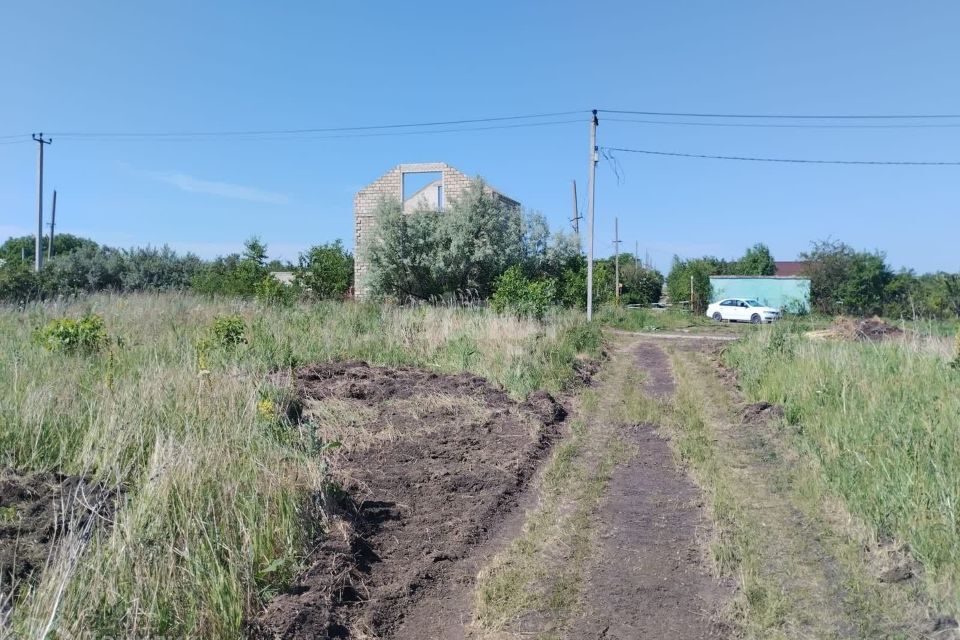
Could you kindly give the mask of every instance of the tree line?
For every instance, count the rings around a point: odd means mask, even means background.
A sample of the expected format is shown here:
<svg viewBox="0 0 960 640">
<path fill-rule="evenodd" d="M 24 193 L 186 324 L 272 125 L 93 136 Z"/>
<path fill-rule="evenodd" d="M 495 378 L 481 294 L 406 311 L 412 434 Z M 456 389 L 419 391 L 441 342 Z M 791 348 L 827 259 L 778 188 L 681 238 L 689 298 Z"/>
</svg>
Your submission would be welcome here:
<svg viewBox="0 0 960 640">
<path fill-rule="evenodd" d="M 353 283 L 353 258 L 339 240 L 311 247 L 300 256 L 297 264 L 268 260 L 267 245 L 255 237 L 246 241 L 242 252 L 206 261 L 193 254 L 178 254 L 167 246 L 119 249 L 69 234 L 59 234 L 54 238 L 54 258 L 45 262 L 39 274 L 33 270 L 34 237 L 30 236 L 10 238 L 0 246 L 0 301 L 18 302 L 105 291 L 123 292 L 192 291 L 204 294 L 259 298 L 269 301 L 289 301 L 299 298 L 335 298 L 345 296 Z M 284 284 L 272 275 L 273 271 L 290 271 L 295 275 L 292 284 Z M 43 249 L 45 254 L 49 238 L 43 237 Z"/>
<path fill-rule="evenodd" d="M 843 314 L 862 316 L 879 315 L 897 318 L 923 318 L 940 319 L 960 317 L 960 273 L 941 272 L 921 274 L 906 269 L 895 272 L 887 262 L 884 252 L 858 250 L 840 241 L 828 239 L 812 242 L 811 249 L 798 256 L 803 265 L 801 275 L 811 279 L 811 307 L 816 312 L 828 315 Z M 667 278 L 667 294 L 673 302 L 692 300 L 695 311 L 702 312 L 711 300 L 710 275 L 774 275 L 776 270 L 774 259 L 766 245 L 756 243 L 740 259 L 731 261 L 710 256 L 686 259 L 675 256 Z"/>
<path fill-rule="evenodd" d="M 541 316 L 549 306 L 585 307 L 587 264 L 576 235 L 551 230 L 543 214 L 503 203 L 478 178 L 443 211 L 423 209 L 405 214 L 399 200 L 383 199 L 377 207 L 372 234 L 363 242 L 363 257 L 368 266 L 365 282 L 353 283 L 353 256 L 339 240 L 309 248 L 294 264 L 267 260 L 267 246 L 255 237 L 247 241 L 242 252 L 207 260 L 161 247 L 118 249 L 65 233 L 55 237 L 54 255 L 38 274 L 32 271 L 33 236 L 10 238 L 0 246 L 0 301 L 20 301 L 107 290 L 119 292 L 189 290 L 204 294 L 255 297 L 271 302 L 346 297 L 357 283 L 373 298 L 400 301 L 488 300 L 496 309 Z M 819 313 L 937 318 L 960 317 L 960 274 L 943 272 L 919 275 L 909 270 L 893 271 L 881 252 L 858 251 L 840 241 L 815 241 L 809 250 L 799 256 L 811 281 L 811 307 Z M 693 300 L 694 311 L 701 312 L 711 300 L 710 275 L 774 275 L 776 266 L 768 246 L 756 243 L 735 261 L 709 256 L 685 259 L 675 256 L 667 277 L 628 254 L 620 254 L 620 302 L 646 305 L 660 300 L 663 290 L 673 302 Z M 594 261 L 594 305 L 606 304 L 615 297 L 613 257 Z M 286 285 L 270 274 L 274 271 L 293 271 L 293 282 Z"/>
</svg>

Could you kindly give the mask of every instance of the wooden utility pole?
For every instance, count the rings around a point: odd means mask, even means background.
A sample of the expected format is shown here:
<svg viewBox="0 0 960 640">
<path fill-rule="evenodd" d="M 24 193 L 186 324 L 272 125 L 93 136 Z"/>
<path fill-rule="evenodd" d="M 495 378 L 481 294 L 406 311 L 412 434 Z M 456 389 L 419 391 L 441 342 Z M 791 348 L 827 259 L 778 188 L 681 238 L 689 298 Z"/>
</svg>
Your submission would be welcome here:
<svg viewBox="0 0 960 640">
<path fill-rule="evenodd" d="M 35 271 L 39 272 L 42 266 L 43 258 L 42 254 L 43 220 L 43 209 L 42 205 L 43 189 L 44 145 L 52 144 L 52 139 L 44 140 L 42 132 L 38 134 L 33 134 L 32 139 L 39 143 L 38 170 L 38 190 L 37 231 L 35 243 Z"/>
<path fill-rule="evenodd" d="M 49 240 L 47 256 L 47 261 L 51 260 L 54 254 L 54 248 L 55 220 L 57 196 L 57 191 L 53 190 L 51 215 Z"/>
<path fill-rule="evenodd" d="M 615 217 L 614 241 L 615 255 L 615 301 L 618 306 L 620 302 L 620 294 L 619 265 L 619 245 L 621 242 L 618 235 L 618 218 Z"/>
<path fill-rule="evenodd" d="M 576 181 L 572 179 L 572 193 L 573 215 L 571 221 L 574 232 L 578 237 L 579 242 L 579 221 L 583 217 L 579 214 Z"/>
<path fill-rule="evenodd" d="M 635 241 L 635 267 L 638 272 L 639 270 L 639 262 L 638 245 L 638 241 Z"/>
<path fill-rule="evenodd" d="M 694 310 L 694 277 L 692 274 L 690 277 L 690 308 L 692 314 Z"/>
<path fill-rule="evenodd" d="M 595 192 L 595 171 L 599 159 L 596 138 L 596 131 L 598 124 L 597 111 L 595 108 L 592 112 L 590 127 L 590 152 L 588 182 L 588 236 L 587 289 L 587 299 L 586 303 L 587 315 L 587 321 L 592 320 L 593 296 L 593 270 L 594 248 L 594 214 Z"/>
</svg>

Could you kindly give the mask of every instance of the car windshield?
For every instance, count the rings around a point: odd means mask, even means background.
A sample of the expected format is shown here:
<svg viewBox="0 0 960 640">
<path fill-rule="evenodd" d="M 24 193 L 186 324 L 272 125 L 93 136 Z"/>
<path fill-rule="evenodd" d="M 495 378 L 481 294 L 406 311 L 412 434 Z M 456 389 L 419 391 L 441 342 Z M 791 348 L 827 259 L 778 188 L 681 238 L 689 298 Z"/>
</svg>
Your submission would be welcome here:
<svg viewBox="0 0 960 640">
<path fill-rule="evenodd" d="M 750 307 L 758 307 L 762 306 L 758 301 L 751 299 L 747 299 L 749 300 L 745 300 L 746 304 Z"/>
</svg>

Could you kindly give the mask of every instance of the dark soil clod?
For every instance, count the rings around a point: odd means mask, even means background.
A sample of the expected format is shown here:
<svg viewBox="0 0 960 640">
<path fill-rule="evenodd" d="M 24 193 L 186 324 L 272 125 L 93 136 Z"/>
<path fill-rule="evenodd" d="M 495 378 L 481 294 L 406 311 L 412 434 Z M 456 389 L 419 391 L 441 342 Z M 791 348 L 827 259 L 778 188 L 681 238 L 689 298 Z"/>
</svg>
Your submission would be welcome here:
<svg viewBox="0 0 960 640">
<path fill-rule="evenodd" d="M 886 570 L 881 573 L 878 580 L 883 583 L 894 583 L 906 581 L 914 577 L 913 569 L 906 565 L 901 565 Z"/>
<path fill-rule="evenodd" d="M 742 412 L 742 424 L 751 425 L 765 424 L 771 421 L 784 418 L 784 409 L 782 405 L 762 401 L 745 406 Z"/>
<path fill-rule="evenodd" d="M 58 543 L 70 532 L 90 531 L 98 520 L 110 520 L 114 509 L 118 491 L 77 476 L 69 476 L 51 472 L 23 474 L 11 469 L 0 470 L 0 587 L 4 590 L 17 590 L 26 583 L 37 579 Z"/>
<path fill-rule="evenodd" d="M 557 424 L 567 413 L 547 392 L 537 392 L 525 403 L 518 403 L 482 379 L 468 374 L 441 375 L 414 368 L 371 367 L 359 361 L 310 366 L 295 373 L 295 383 L 309 415 L 310 402 L 345 401 L 363 409 L 366 446 L 351 448 L 350 433 L 330 460 L 331 480 L 342 486 L 337 499 L 326 504 L 326 533 L 311 559 L 311 566 L 287 592 L 275 598 L 250 626 L 252 638 L 328 638 L 377 637 L 388 636 L 414 604 L 426 598 L 441 598 L 454 579 L 449 568 L 487 538 L 490 532 L 511 510 L 557 434 Z"/>
</svg>

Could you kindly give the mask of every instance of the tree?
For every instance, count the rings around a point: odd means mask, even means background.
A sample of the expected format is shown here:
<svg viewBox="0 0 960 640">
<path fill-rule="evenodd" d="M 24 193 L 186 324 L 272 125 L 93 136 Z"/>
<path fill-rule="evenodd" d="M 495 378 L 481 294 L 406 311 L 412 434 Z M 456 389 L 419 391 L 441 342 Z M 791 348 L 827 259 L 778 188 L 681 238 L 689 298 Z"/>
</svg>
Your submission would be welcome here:
<svg viewBox="0 0 960 640">
<path fill-rule="evenodd" d="M 711 286 L 709 276 L 721 273 L 726 262 L 713 257 L 706 257 L 697 259 L 683 260 L 678 256 L 674 256 L 671 269 L 666 279 L 668 294 L 673 304 L 678 304 L 691 299 L 691 277 L 693 288 L 693 312 L 700 313 L 705 311 L 711 296 Z"/>
<path fill-rule="evenodd" d="M 498 279 L 496 283 L 496 290 L 491 299 L 491 307 L 499 313 L 509 310 L 519 317 L 531 317 L 537 319 L 542 319 L 550 305 L 554 303 L 556 283 L 552 278 L 543 278 L 535 280 L 527 279 L 519 265 L 514 265 L 505 271 Z"/>
<path fill-rule="evenodd" d="M 0 258 L 13 262 L 20 262 L 24 254 L 27 262 L 33 265 L 35 249 L 35 235 L 26 235 L 28 236 L 12 237 L 7 239 L 0 247 Z M 54 243 L 54 257 L 65 255 L 82 248 L 98 247 L 97 243 L 92 240 L 66 233 L 55 234 Z M 49 241 L 49 236 L 42 236 L 41 241 L 41 248 L 45 262 Z"/>
<path fill-rule="evenodd" d="M 244 297 L 254 297 L 258 287 L 266 277 L 271 277 L 266 266 L 267 247 L 257 236 L 246 240 L 243 255 L 233 254 L 223 257 L 219 257 L 196 274 L 192 281 L 192 286 L 197 292 L 209 295 L 228 295 Z"/>
<path fill-rule="evenodd" d="M 476 180 L 443 211 L 425 210 L 404 213 L 399 202 L 385 199 L 377 207 L 373 232 L 363 249 L 370 268 L 366 284 L 375 295 L 422 299 L 447 296 L 467 291 L 486 297 L 493 293 L 497 279 L 511 266 L 519 266 L 526 277 L 532 280 L 558 276 L 579 253 L 576 241 L 563 233 L 551 234 L 545 218 L 537 212 L 525 211 L 506 203 L 491 193 L 481 180 Z"/>
<path fill-rule="evenodd" d="M 449 279 L 444 277 L 441 260 L 441 249 L 445 241 L 441 226 L 441 213 L 437 211 L 421 210 L 404 215 L 400 201 L 384 199 L 377 205 L 374 227 L 364 249 L 369 268 L 366 284 L 374 295 L 421 299 L 442 295 L 448 288 Z"/>
<path fill-rule="evenodd" d="M 768 247 L 764 244 L 758 243 L 747 249 L 743 257 L 731 264 L 730 275 L 751 275 L 768 276 L 775 275 L 776 271 L 776 265 Z"/>
<path fill-rule="evenodd" d="M 103 290 L 123 291 L 123 276 L 127 268 L 125 256 L 122 250 L 89 243 L 63 255 L 57 256 L 47 263 L 39 274 L 41 290 L 46 295 L 58 295 L 84 293 L 90 293 Z"/>
<path fill-rule="evenodd" d="M 13 302 L 21 302 L 36 298 L 39 294 L 39 281 L 33 270 L 33 264 L 24 262 L 18 257 L 14 262 L 0 257 L 0 301 Z"/>
<path fill-rule="evenodd" d="M 344 297 L 353 284 L 354 257 L 344 249 L 342 242 L 338 239 L 334 242 L 314 246 L 300 255 L 299 264 L 295 272 L 295 282 L 315 297 L 322 299 Z"/>
<path fill-rule="evenodd" d="M 582 309 L 586 308 L 587 261 L 582 255 L 578 255 L 562 272 L 557 281 L 556 290 L 557 302 L 563 305 Z M 593 306 L 597 307 L 613 298 L 614 271 L 605 260 L 595 261 L 593 272 Z"/>
<path fill-rule="evenodd" d="M 664 282 L 664 277 L 659 271 L 639 266 L 633 259 L 625 260 L 621 257 L 620 273 L 621 289 L 621 301 L 625 304 L 639 304 L 648 305 L 660 301 Z"/>
<path fill-rule="evenodd" d="M 155 291 L 172 289 L 179 290 L 189 288 L 194 277 L 199 273 L 203 266 L 202 260 L 194 254 L 179 256 L 167 246 L 156 248 L 148 246 L 144 248 L 136 248 L 126 251 L 124 255 L 124 269 L 121 274 L 121 283 L 124 291 Z"/>
<path fill-rule="evenodd" d="M 480 179 L 471 182 L 467 189 L 454 199 L 449 209 L 441 215 L 439 251 L 441 268 L 444 279 L 448 280 L 446 293 L 457 291 L 476 291 L 482 298 L 492 294 L 495 280 L 510 266 L 521 263 L 524 257 L 523 235 L 521 211 L 516 207 L 508 205 L 490 193 Z"/>
<path fill-rule="evenodd" d="M 804 272 L 811 280 L 811 295 L 813 308 L 823 313 L 846 313 L 856 315 L 874 315 L 882 312 L 887 287 L 893 279 L 894 275 L 886 263 L 884 253 L 856 251 L 850 246 L 838 241 L 824 240 L 813 243 L 812 249 L 799 257 L 806 263 Z"/>
</svg>

